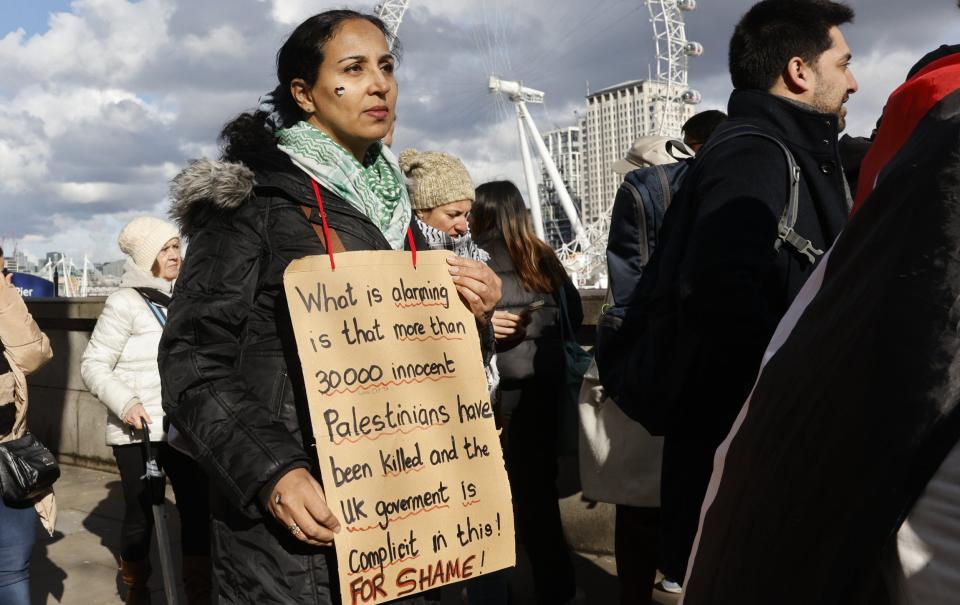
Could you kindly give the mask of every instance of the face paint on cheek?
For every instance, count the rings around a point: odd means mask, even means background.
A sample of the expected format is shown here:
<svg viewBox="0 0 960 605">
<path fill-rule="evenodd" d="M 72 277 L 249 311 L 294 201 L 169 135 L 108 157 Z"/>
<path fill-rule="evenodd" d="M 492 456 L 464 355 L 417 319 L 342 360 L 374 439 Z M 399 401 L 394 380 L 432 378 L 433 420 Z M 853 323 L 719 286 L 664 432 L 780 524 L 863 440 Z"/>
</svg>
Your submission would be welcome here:
<svg viewBox="0 0 960 605">
<path fill-rule="evenodd" d="M 337 87 L 335 90 L 335 94 L 339 97 L 343 97 L 345 93 L 345 87 Z"/>
</svg>

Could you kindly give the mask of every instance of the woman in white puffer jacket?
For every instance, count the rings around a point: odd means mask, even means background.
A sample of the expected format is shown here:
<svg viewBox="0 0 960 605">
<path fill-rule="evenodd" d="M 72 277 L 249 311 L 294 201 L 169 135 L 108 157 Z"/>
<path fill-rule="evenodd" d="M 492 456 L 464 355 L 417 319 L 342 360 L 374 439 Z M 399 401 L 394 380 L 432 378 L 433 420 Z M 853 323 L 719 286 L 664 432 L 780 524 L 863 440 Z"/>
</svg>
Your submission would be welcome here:
<svg viewBox="0 0 960 605">
<path fill-rule="evenodd" d="M 181 539 L 183 551 L 183 572 L 188 603 L 209 603 L 209 512 L 206 481 L 196 462 L 167 444 L 157 355 L 168 303 L 181 263 L 179 232 L 173 224 L 151 217 L 139 217 L 130 222 L 120 234 L 118 245 L 128 257 L 121 283 L 121 289 L 109 296 L 81 360 L 81 374 L 87 387 L 109 409 L 105 440 L 113 449 L 120 473 L 126 507 L 121 537 L 120 572 L 127 589 L 126 603 L 148 603 L 149 554 L 153 517 L 141 477 L 144 473 L 145 463 L 141 429 L 146 425 L 159 464 L 171 480 L 181 521 Z"/>
</svg>

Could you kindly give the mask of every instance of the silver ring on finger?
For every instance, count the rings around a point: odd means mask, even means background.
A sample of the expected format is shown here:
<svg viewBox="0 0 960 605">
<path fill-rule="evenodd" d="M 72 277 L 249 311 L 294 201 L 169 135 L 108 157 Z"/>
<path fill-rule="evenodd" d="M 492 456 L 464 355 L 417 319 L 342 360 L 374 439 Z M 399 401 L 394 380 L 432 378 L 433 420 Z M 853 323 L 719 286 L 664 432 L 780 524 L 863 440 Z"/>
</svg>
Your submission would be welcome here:
<svg viewBox="0 0 960 605">
<path fill-rule="evenodd" d="M 302 534 L 302 530 L 297 523 L 293 523 L 287 527 L 288 529 L 295 537 L 300 538 Z"/>
</svg>

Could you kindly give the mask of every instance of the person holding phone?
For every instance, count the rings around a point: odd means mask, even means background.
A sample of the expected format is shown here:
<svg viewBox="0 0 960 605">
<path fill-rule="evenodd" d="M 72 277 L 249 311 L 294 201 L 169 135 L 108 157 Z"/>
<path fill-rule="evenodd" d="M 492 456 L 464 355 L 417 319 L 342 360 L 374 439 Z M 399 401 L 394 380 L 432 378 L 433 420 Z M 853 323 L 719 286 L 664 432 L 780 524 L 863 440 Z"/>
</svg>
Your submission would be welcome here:
<svg viewBox="0 0 960 605">
<path fill-rule="evenodd" d="M 159 462 L 172 484 L 180 517 L 184 584 L 189 605 L 209 604 L 211 590 L 209 564 L 209 506 L 207 500 L 207 482 L 196 462 L 167 443 L 158 366 L 158 348 L 174 283 L 181 265 L 179 232 L 174 225 L 156 218 L 144 216 L 133 219 L 121 231 L 118 243 L 127 258 L 120 289 L 108 297 L 81 360 L 81 376 L 89 389 L 108 409 L 106 440 L 113 450 L 120 474 L 125 504 L 125 510 L 121 534 L 120 573 L 127 590 L 126 600 L 128 604 L 149 602 L 148 580 L 150 575 L 149 557 L 153 518 L 142 477 L 145 466 L 142 431 L 146 428 Z"/>
<path fill-rule="evenodd" d="M 571 560 L 562 530 L 555 480 L 558 472 L 556 442 L 548 436 L 557 434 L 561 396 L 559 376 L 564 373 L 565 363 L 560 331 L 561 313 L 559 299 L 565 297 L 572 326 L 576 329 L 583 320 L 580 296 L 553 250 L 535 235 L 531 219 L 517 187 L 509 181 L 487 182 L 478 187 L 470 218 L 471 229 L 479 245 L 491 254 L 489 265 L 501 279 L 503 295 L 493 319 L 498 346 L 498 367 L 501 376 L 500 407 L 506 463 L 514 499 L 519 538 L 530 558 L 537 602 L 545 604 L 576 602 L 577 592 Z"/>
</svg>

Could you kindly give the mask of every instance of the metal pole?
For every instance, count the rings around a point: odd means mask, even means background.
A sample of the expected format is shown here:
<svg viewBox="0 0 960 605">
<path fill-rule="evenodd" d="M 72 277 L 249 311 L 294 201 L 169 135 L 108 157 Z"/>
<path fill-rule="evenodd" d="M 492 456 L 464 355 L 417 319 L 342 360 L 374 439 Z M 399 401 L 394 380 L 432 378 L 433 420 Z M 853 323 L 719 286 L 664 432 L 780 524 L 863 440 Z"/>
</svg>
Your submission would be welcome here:
<svg viewBox="0 0 960 605">
<path fill-rule="evenodd" d="M 535 145 L 553 183 L 562 206 L 581 245 L 581 250 L 586 250 L 589 246 L 589 242 L 572 200 L 553 160 L 538 130 L 524 104 L 522 102 L 517 104 L 518 112 L 530 130 Z"/>
<path fill-rule="evenodd" d="M 144 422 L 142 432 L 142 446 L 144 450 L 145 462 L 145 474 L 140 478 L 145 481 L 148 496 L 151 501 L 154 518 L 154 527 L 157 537 L 157 544 L 166 599 L 168 605 L 179 605 L 176 573 L 166 510 L 164 488 L 165 484 L 164 473 L 160 469 L 152 450 L 149 438 L 149 427 Z"/>
<path fill-rule="evenodd" d="M 526 111 L 523 101 L 516 101 L 517 121 L 520 142 L 522 161 L 528 192 L 528 199 L 535 232 L 540 239 L 545 240 L 545 236 L 536 178 L 534 172 L 523 121 L 523 115 Z"/>
</svg>

